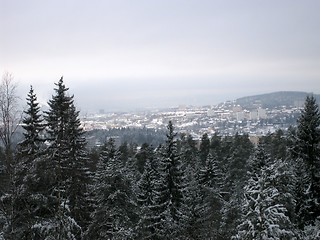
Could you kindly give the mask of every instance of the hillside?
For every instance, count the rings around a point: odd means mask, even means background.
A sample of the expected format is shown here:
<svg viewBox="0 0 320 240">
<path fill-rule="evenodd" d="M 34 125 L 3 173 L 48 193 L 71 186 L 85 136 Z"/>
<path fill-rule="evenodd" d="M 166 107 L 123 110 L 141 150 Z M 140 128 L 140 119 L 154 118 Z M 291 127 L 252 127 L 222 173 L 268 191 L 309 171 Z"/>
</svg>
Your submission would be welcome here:
<svg viewBox="0 0 320 240">
<path fill-rule="evenodd" d="M 282 106 L 294 106 L 299 107 L 303 106 L 306 96 L 310 95 L 313 93 L 302 92 L 280 91 L 282 92 L 277 92 L 266 94 L 243 97 L 236 100 L 236 103 L 248 109 L 253 108 L 257 108 L 255 107 L 260 106 L 263 108 L 272 108 Z M 313 94 L 316 98 L 319 103 L 320 98 L 320 94 Z"/>
</svg>

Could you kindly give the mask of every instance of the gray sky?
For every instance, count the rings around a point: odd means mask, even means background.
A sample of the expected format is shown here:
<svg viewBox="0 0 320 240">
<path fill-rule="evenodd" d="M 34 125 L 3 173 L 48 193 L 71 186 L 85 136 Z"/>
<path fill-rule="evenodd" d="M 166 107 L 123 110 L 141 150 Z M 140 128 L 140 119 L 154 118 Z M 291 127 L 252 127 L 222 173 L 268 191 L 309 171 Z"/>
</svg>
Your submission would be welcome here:
<svg viewBox="0 0 320 240">
<path fill-rule="evenodd" d="M 228 1 L 202 0 L 113 0 L 56 0 L 52 1 L 34 0 L 0 0 L 0 72 L 10 71 L 19 83 L 21 94 L 27 94 L 30 83 L 34 87 L 40 101 L 46 102 L 53 93 L 54 83 L 63 75 L 70 92 L 74 94 L 78 107 L 83 111 L 94 111 L 102 108 L 108 111 L 134 109 L 144 107 L 161 107 L 182 104 L 204 105 L 244 96 L 282 90 L 320 92 L 320 1 L 298 0 L 241 0 Z"/>
</svg>

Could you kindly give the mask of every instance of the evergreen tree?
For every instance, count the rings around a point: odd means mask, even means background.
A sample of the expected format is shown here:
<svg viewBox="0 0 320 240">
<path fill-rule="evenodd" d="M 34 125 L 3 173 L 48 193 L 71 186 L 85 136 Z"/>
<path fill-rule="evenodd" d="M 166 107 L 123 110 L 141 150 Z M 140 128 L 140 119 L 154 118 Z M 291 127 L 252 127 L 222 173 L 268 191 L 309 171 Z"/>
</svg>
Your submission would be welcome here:
<svg viewBox="0 0 320 240">
<path fill-rule="evenodd" d="M 201 192 L 202 198 L 207 209 L 206 215 L 206 219 L 203 221 L 204 227 L 202 235 L 204 239 L 219 239 L 221 233 L 220 232 L 222 217 L 221 213 L 222 213 L 223 202 L 222 191 L 222 185 L 223 183 L 222 174 L 216 163 L 218 158 L 214 157 L 209 153 L 207 157 L 206 163 L 204 167 L 200 169 L 199 180 L 199 185 Z"/>
<path fill-rule="evenodd" d="M 275 186 L 275 181 L 277 177 L 273 174 L 277 173 L 277 164 L 273 164 L 270 166 L 266 166 L 262 167 L 261 172 L 250 178 L 244 189 L 245 193 L 245 197 L 243 205 L 243 215 L 240 223 L 238 227 L 238 233 L 232 238 L 237 239 L 291 239 L 295 236 L 291 228 L 291 224 L 290 220 L 286 214 L 287 210 L 284 205 L 278 202 L 281 194 Z"/>
<path fill-rule="evenodd" d="M 184 218 L 184 225 L 183 230 L 180 235 L 181 239 L 199 239 L 199 240 L 207 238 L 207 230 L 206 225 L 208 222 L 208 218 L 210 207 L 208 203 L 203 198 L 201 186 L 199 183 L 199 172 L 188 166 L 185 171 L 186 172 L 187 182 L 185 192 L 185 209 L 186 207 Z"/>
<path fill-rule="evenodd" d="M 198 159 L 198 151 L 196 147 L 196 143 L 193 139 L 191 135 L 182 135 L 181 140 L 181 146 L 180 155 L 183 166 L 189 166 L 195 169 L 199 167 L 200 165 Z"/>
<path fill-rule="evenodd" d="M 182 222 L 183 218 L 181 210 L 184 208 L 184 197 L 183 193 L 184 189 L 183 179 L 183 175 L 180 158 L 177 153 L 175 137 L 176 137 L 176 133 L 174 131 L 173 124 L 169 120 L 167 138 L 165 147 L 163 149 L 159 170 L 160 174 L 160 178 L 158 182 L 157 189 L 158 195 L 156 200 L 158 207 L 158 212 L 160 216 L 163 225 L 158 225 L 159 229 L 157 230 L 163 238 L 172 238 L 177 237 L 182 228 Z"/>
<path fill-rule="evenodd" d="M 139 151 L 135 156 L 136 160 L 136 164 L 139 172 L 142 174 L 144 171 L 145 164 L 148 159 L 151 160 L 153 166 L 151 167 L 155 168 L 153 158 L 154 158 L 153 154 L 154 155 L 153 151 L 154 151 L 153 147 L 146 143 L 143 143 L 140 150 Z"/>
<path fill-rule="evenodd" d="M 86 239 L 129 239 L 133 234 L 133 223 L 137 220 L 136 211 L 136 207 L 130 183 L 124 174 L 123 165 L 117 153 L 113 141 L 111 140 L 106 144 L 105 149 L 102 153 L 97 166 L 97 170 L 95 176 L 94 195 L 95 205 L 95 209 L 92 215 L 92 221 L 86 234 Z"/>
<path fill-rule="evenodd" d="M 43 123 L 43 120 L 41 116 L 40 111 L 39 103 L 37 102 L 37 98 L 31 85 L 27 100 L 28 109 L 24 112 L 26 116 L 24 118 L 22 122 L 23 123 L 22 128 L 26 131 L 22 134 L 24 135 L 24 139 L 19 145 L 19 151 L 22 156 L 25 157 L 27 156 L 28 160 L 31 161 L 40 154 L 40 150 L 43 146 L 44 139 L 42 133 L 45 127 Z"/>
<path fill-rule="evenodd" d="M 119 147 L 118 152 L 119 150 L 120 155 L 119 157 L 123 164 L 124 165 L 126 165 L 127 161 L 128 161 L 129 155 L 128 143 L 126 142 L 122 143 Z"/>
<path fill-rule="evenodd" d="M 273 160 L 277 159 L 281 159 L 283 160 L 287 158 L 287 142 L 284 133 L 280 128 L 276 132 L 272 133 L 269 132 L 266 136 L 262 136 L 259 140 L 259 146 L 263 145 L 265 149 L 270 155 L 270 156 Z"/>
<path fill-rule="evenodd" d="M 320 116 L 318 104 L 313 96 L 306 98 L 305 105 L 300 117 L 299 116 L 295 142 L 294 155 L 297 156 L 297 172 L 298 180 L 297 205 L 298 223 L 300 228 L 302 228 L 306 225 L 313 224 L 320 215 L 320 144 Z"/>
<path fill-rule="evenodd" d="M 315 222 L 314 224 L 311 224 L 304 227 L 303 231 L 300 236 L 300 239 L 309 240 L 320 239 L 320 219 L 318 218 Z"/>
<path fill-rule="evenodd" d="M 81 228 L 84 227 L 86 219 L 84 211 L 86 187 L 85 175 L 86 171 L 85 166 L 85 154 L 84 150 L 85 144 L 85 140 L 83 137 L 83 131 L 80 126 L 79 113 L 74 107 L 73 96 L 69 96 L 67 92 L 68 88 L 65 87 L 62 76 L 54 89 L 56 93 L 48 103 L 50 109 L 46 112 L 45 119 L 47 122 L 47 129 L 49 146 L 47 153 L 48 160 L 54 165 L 56 182 L 52 194 L 57 197 L 58 203 L 58 207 L 56 211 L 56 217 L 58 224 L 56 233 L 58 239 L 65 238 L 81 237 Z M 76 217 L 81 226 L 75 221 Z M 73 232 L 70 232 L 72 227 Z"/>
<path fill-rule="evenodd" d="M 158 237 L 156 230 L 160 219 L 156 211 L 157 210 L 156 205 L 156 186 L 157 176 L 156 172 L 152 167 L 150 159 L 147 159 L 145 165 L 144 171 L 138 184 L 138 189 L 137 200 L 138 206 L 140 209 L 140 219 L 138 223 L 137 230 L 137 235 L 138 239 L 157 239 Z"/>
<path fill-rule="evenodd" d="M 66 195 L 68 199 L 68 203 L 71 217 L 74 219 L 81 228 L 81 232 L 77 233 L 76 237 L 80 238 L 83 231 L 85 231 L 89 223 L 90 219 L 88 208 L 88 191 L 87 187 L 90 182 L 91 173 L 88 167 L 88 161 L 86 147 L 86 140 L 84 137 L 84 132 L 80 122 L 79 115 L 79 110 L 78 112 L 72 103 L 69 108 L 69 118 L 66 129 L 67 133 L 68 157 L 67 164 L 65 167 L 65 173 L 69 176 L 66 181 Z"/>
<path fill-rule="evenodd" d="M 249 175 L 254 176 L 260 173 L 263 167 L 270 164 L 272 161 L 270 156 L 265 150 L 265 144 L 259 144 L 258 146 L 253 153 L 249 158 L 247 164 Z"/>
<path fill-rule="evenodd" d="M 208 155 L 210 150 L 210 139 L 208 137 L 207 133 L 206 133 L 202 135 L 200 147 L 199 153 L 200 155 L 201 165 L 204 166 Z"/>
<path fill-rule="evenodd" d="M 34 199 L 38 193 L 33 187 L 37 183 L 31 170 L 35 167 L 35 163 L 39 157 L 43 154 L 44 142 L 42 135 L 44 128 L 43 120 L 40 113 L 40 109 L 36 95 L 31 85 L 27 100 L 28 109 L 24 112 L 25 116 L 22 122 L 23 123 L 22 127 L 24 130 L 24 139 L 18 146 L 18 151 L 17 156 L 19 160 L 16 175 L 16 187 L 18 190 L 18 197 L 15 202 L 15 207 L 19 212 L 16 222 L 16 232 L 15 237 L 19 239 L 26 238 L 31 238 L 32 227 L 35 222 L 37 217 L 36 210 L 39 206 L 40 203 L 34 200 Z"/>
<path fill-rule="evenodd" d="M 217 157 L 217 161 L 218 166 L 221 170 L 223 173 L 225 170 L 225 165 L 223 161 L 224 156 L 222 154 L 222 141 L 221 136 L 217 133 L 219 132 L 215 132 L 211 139 L 210 144 L 210 152 L 212 155 Z"/>
<path fill-rule="evenodd" d="M 242 190 L 248 177 L 247 172 L 248 171 L 247 166 L 248 168 L 247 162 L 252 152 L 253 147 L 251 143 L 247 134 L 241 135 L 237 133 L 232 140 L 230 139 L 224 139 L 224 149 L 231 145 L 230 153 L 229 157 L 227 152 L 223 153 L 228 157 L 225 164 L 225 182 L 223 192 L 227 193 L 224 196 L 225 204 L 223 208 L 223 221 L 222 228 L 223 234 L 228 240 L 233 235 L 241 215 L 241 211 L 242 197 L 243 192 Z"/>
</svg>

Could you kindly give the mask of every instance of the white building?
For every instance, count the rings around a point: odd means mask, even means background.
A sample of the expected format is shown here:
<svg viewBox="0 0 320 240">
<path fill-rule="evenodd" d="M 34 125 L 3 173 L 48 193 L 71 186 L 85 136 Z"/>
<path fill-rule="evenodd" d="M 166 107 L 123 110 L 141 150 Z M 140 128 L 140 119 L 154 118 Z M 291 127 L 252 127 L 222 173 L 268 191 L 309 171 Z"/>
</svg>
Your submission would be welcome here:
<svg viewBox="0 0 320 240">
<path fill-rule="evenodd" d="M 258 111 L 256 110 L 252 111 L 250 113 L 250 120 L 258 120 Z"/>
<path fill-rule="evenodd" d="M 259 108 L 257 112 L 258 112 L 258 118 L 261 119 L 266 119 L 267 118 L 266 109 L 260 108 Z"/>
<path fill-rule="evenodd" d="M 245 114 L 242 110 L 241 112 L 237 112 L 236 115 L 236 117 L 237 121 L 241 121 L 245 119 Z"/>
</svg>

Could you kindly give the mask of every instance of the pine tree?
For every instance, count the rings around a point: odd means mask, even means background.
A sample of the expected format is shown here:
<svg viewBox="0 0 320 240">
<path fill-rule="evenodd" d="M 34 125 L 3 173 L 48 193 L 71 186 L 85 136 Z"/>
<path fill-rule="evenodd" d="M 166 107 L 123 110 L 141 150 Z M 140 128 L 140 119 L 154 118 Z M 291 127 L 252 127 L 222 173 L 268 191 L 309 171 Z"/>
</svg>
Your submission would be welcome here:
<svg viewBox="0 0 320 240">
<path fill-rule="evenodd" d="M 223 190 L 226 194 L 224 196 L 225 204 L 223 208 L 223 221 L 222 228 L 223 234 L 228 240 L 232 236 L 240 218 L 241 214 L 241 204 L 243 192 L 243 188 L 248 177 L 247 174 L 248 167 L 247 162 L 252 152 L 253 147 L 251 143 L 247 134 L 241 135 L 237 133 L 233 139 L 225 139 L 223 143 L 223 151 L 226 156 L 225 162 L 225 166 L 221 167 L 225 170 L 225 182 Z M 230 149 L 228 154 L 227 150 L 228 146 Z"/>
<path fill-rule="evenodd" d="M 140 210 L 140 219 L 136 230 L 138 239 L 157 239 L 157 234 L 156 232 L 157 226 L 156 226 L 159 222 L 159 217 L 156 211 L 156 187 L 157 175 L 156 171 L 152 167 L 150 159 L 147 159 L 145 164 L 144 171 L 138 184 L 137 203 Z"/>
<path fill-rule="evenodd" d="M 294 234 L 290 228 L 292 224 L 291 224 L 290 220 L 286 214 L 287 210 L 283 204 L 279 203 L 279 198 L 281 194 L 278 189 L 274 186 L 275 184 L 276 176 L 273 174 L 277 172 L 277 164 L 263 167 L 260 174 L 255 174 L 248 182 L 244 189 L 245 191 L 245 199 L 243 205 L 243 215 L 240 223 L 238 227 L 238 232 L 233 239 L 293 239 Z"/>
<path fill-rule="evenodd" d="M 222 174 L 220 170 L 217 165 L 217 157 L 214 158 L 209 152 L 204 168 L 200 169 L 199 180 L 199 186 L 201 190 L 201 194 L 204 202 L 207 208 L 206 218 L 204 222 L 204 227 L 202 235 L 205 239 L 218 239 L 220 234 L 219 229 L 220 231 L 221 225 L 222 215 L 221 215 L 223 204 L 224 204 L 222 194 L 222 187 L 223 181 Z"/>
<path fill-rule="evenodd" d="M 318 104 L 313 96 L 306 98 L 305 105 L 300 117 L 299 116 L 295 141 L 296 147 L 292 149 L 295 151 L 293 155 L 297 156 L 297 176 L 299 177 L 298 181 L 297 204 L 298 224 L 301 229 L 306 225 L 313 224 L 320 215 L 320 144 L 320 114 Z"/>
<path fill-rule="evenodd" d="M 183 227 L 182 226 L 183 221 L 182 211 L 181 211 L 184 207 L 184 197 L 183 193 L 184 189 L 183 176 L 183 172 L 181 167 L 181 163 L 179 155 L 177 153 L 175 137 L 176 137 L 176 133 L 174 131 L 173 124 L 169 120 L 167 138 L 165 146 L 163 149 L 159 170 L 160 177 L 157 185 L 157 189 L 158 195 L 156 200 L 158 207 L 158 212 L 160 216 L 163 225 L 159 225 L 159 229 L 156 230 L 161 233 L 162 237 L 167 238 L 173 238 L 177 236 Z"/>
<path fill-rule="evenodd" d="M 37 98 L 31 85 L 27 100 L 28 109 L 24 112 L 26 116 L 23 120 L 23 124 L 22 126 L 25 131 L 23 134 L 25 139 L 19 144 L 20 153 L 23 157 L 27 156 L 31 162 L 40 152 L 40 150 L 43 146 L 44 139 L 42 133 L 45 127 L 43 123 L 43 120 L 41 116 L 40 111 L 39 103 L 37 102 Z"/>
<path fill-rule="evenodd" d="M 69 177 L 66 182 L 66 194 L 68 201 L 71 216 L 77 223 L 82 228 L 81 232 L 85 231 L 88 225 L 90 220 L 89 213 L 87 205 L 88 205 L 87 196 L 88 198 L 88 190 L 87 188 L 90 181 L 91 174 L 88 167 L 88 161 L 86 147 L 86 140 L 84 136 L 84 132 L 81 126 L 79 116 L 79 112 L 72 104 L 69 108 L 69 119 L 66 127 L 68 139 L 67 137 L 68 153 L 68 164 L 66 167 L 65 172 Z M 77 235 L 77 239 L 81 237 L 80 231 Z"/>
<path fill-rule="evenodd" d="M 320 239 L 320 220 L 319 218 L 313 223 L 315 224 L 312 224 L 305 226 L 302 233 L 301 234 L 300 239 L 309 240 Z"/>
<path fill-rule="evenodd" d="M 207 228 L 206 224 L 208 223 L 208 216 L 210 212 L 210 207 L 207 201 L 204 200 L 203 194 L 199 180 L 199 170 L 195 169 L 188 165 L 185 170 L 185 175 L 187 180 L 186 185 L 185 192 L 184 190 L 185 195 L 184 216 L 184 224 L 183 231 L 181 231 L 180 236 L 181 239 L 206 239 L 207 235 Z"/>
<path fill-rule="evenodd" d="M 249 175 L 251 176 L 255 176 L 255 175 L 260 173 L 263 167 L 270 164 L 272 161 L 270 156 L 265 150 L 265 144 L 259 144 L 258 146 L 253 153 L 249 158 L 247 163 L 248 171 Z"/>
<path fill-rule="evenodd" d="M 200 165 L 198 155 L 198 151 L 196 147 L 196 143 L 192 136 L 190 135 L 182 135 L 181 140 L 181 148 L 180 153 L 181 161 L 184 167 L 189 166 L 195 169 L 199 167 Z"/>
<path fill-rule="evenodd" d="M 81 236 L 81 227 L 84 227 L 86 219 L 84 206 L 85 200 L 84 194 L 86 193 L 86 183 L 85 154 L 84 150 L 85 144 L 85 140 L 83 137 L 83 131 L 80 126 L 79 113 L 75 108 L 73 101 L 73 96 L 69 96 L 67 92 L 69 90 L 65 86 L 62 77 L 56 85 L 55 92 L 56 93 L 48 103 L 49 109 L 46 113 L 45 118 L 47 122 L 47 128 L 49 147 L 47 152 L 48 159 L 55 168 L 56 183 L 52 194 L 57 197 L 58 203 L 58 208 L 56 212 L 56 218 L 58 222 L 57 231 L 57 238 L 72 238 L 76 236 Z M 75 221 L 75 217 L 81 225 L 81 226 Z M 72 234 L 70 232 L 72 227 Z"/>
<path fill-rule="evenodd" d="M 272 159 L 282 159 L 282 160 L 286 159 L 287 155 L 287 142 L 284 133 L 280 128 L 276 132 L 272 133 L 269 132 L 266 136 L 261 137 L 259 140 L 259 146 L 264 145 L 265 150 L 269 153 Z"/>
<path fill-rule="evenodd" d="M 86 234 L 86 239 L 128 239 L 133 233 L 133 223 L 137 220 L 136 211 L 136 207 L 130 183 L 124 174 L 123 165 L 116 151 L 113 140 L 111 140 L 106 145 L 97 165 L 97 170 L 95 176 L 94 195 L 95 205 L 95 209 L 92 215 L 92 221 Z"/>
<path fill-rule="evenodd" d="M 201 165 L 204 166 L 208 155 L 210 150 L 210 139 L 208 138 L 208 134 L 206 133 L 202 135 L 200 147 L 199 153 L 200 155 Z"/>
<path fill-rule="evenodd" d="M 19 160 L 17 171 L 16 182 L 18 193 L 18 197 L 15 202 L 15 207 L 20 213 L 16 221 L 17 228 L 15 237 L 20 238 L 24 237 L 29 238 L 32 231 L 32 226 L 36 221 L 36 210 L 39 206 L 40 202 L 34 201 L 35 196 L 38 194 L 36 190 L 33 186 L 37 184 L 31 169 L 34 169 L 36 160 L 43 154 L 44 144 L 44 140 L 42 134 L 44 127 L 43 120 L 40 113 L 40 109 L 36 95 L 31 85 L 27 100 L 28 109 L 24 112 L 25 116 L 22 122 L 23 123 L 22 127 L 24 130 L 24 139 L 18 146 L 18 151 L 17 156 Z"/>
<path fill-rule="evenodd" d="M 153 160 L 154 156 L 153 150 L 154 152 L 154 148 L 148 144 L 147 143 L 143 143 L 141 146 L 141 148 L 137 154 L 135 155 L 137 168 L 140 173 L 142 174 L 144 171 L 145 164 L 148 159 L 150 159 L 152 163 L 152 165 L 154 165 Z M 155 166 L 151 166 L 154 168 L 155 168 Z"/>
</svg>

